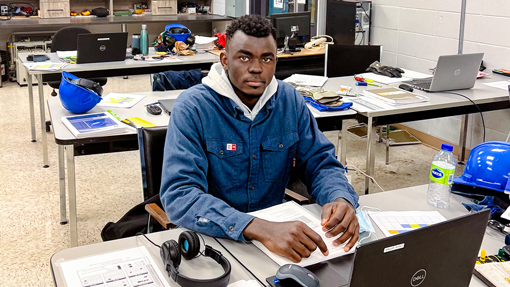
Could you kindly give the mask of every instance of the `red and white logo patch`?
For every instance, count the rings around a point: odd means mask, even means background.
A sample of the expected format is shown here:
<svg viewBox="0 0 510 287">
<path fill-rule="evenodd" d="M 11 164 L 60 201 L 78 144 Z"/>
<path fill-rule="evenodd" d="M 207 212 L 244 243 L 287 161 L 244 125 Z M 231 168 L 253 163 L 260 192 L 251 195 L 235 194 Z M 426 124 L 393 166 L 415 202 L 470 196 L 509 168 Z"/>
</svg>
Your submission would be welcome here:
<svg viewBox="0 0 510 287">
<path fill-rule="evenodd" d="M 229 151 L 236 151 L 236 144 L 229 144 L 231 143 L 227 144 L 227 148 L 225 148 Z"/>
</svg>

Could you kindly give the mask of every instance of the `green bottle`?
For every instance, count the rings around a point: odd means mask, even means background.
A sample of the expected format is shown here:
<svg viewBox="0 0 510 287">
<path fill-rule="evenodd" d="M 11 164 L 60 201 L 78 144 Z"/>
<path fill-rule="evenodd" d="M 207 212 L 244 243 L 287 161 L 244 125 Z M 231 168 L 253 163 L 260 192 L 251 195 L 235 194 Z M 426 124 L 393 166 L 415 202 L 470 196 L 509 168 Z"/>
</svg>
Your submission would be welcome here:
<svg viewBox="0 0 510 287">
<path fill-rule="evenodd" d="M 140 35 L 140 49 L 142 54 L 144 55 L 148 55 L 148 40 L 147 25 L 143 23 L 142 28 Z"/>
</svg>

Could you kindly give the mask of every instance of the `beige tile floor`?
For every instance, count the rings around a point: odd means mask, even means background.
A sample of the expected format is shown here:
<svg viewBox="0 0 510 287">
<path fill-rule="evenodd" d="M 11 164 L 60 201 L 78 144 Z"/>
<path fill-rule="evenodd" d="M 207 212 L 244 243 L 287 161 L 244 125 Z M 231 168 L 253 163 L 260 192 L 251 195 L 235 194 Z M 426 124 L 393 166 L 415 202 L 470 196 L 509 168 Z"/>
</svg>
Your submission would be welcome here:
<svg viewBox="0 0 510 287">
<path fill-rule="evenodd" d="M 27 87 L 19 87 L 16 83 L 4 82 L 3 88 L 0 88 L 0 125 L 3 130 L 0 137 L 0 185 L 0 281 L 0 286 L 52 286 L 53 282 L 49 263 L 51 255 L 58 251 L 69 247 L 69 225 L 59 225 L 59 200 L 57 154 L 57 146 L 54 142 L 52 133 L 48 134 L 50 168 L 42 169 L 42 161 L 39 120 L 39 109 L 36 109 L 37 143 L 30 142 L 29 108 Z M 106 222 L 115 221 L 130 208 L 141 201 L 141 185 L 140 168 L 138 151 L 111 154 L 76 157 L 77 198 L 79 245 L 101 242 L 100 231 Z M 385 190 L 390 190 L 427 183 L 428 171 L 432 157 L 438 151 L 422 145 L 395 147 L 391 148 L 391 165 L 384 164 L 384 146 L 378 143 L 376 151 L 376 179 Z M 106 94 L 112 91 L 121 92 L 150 91 L 149 75 L 131 76 L 126 80 L 121 77 L 109 79 L 104 89 Z M 364 170 L 365 160 L 366 140 L 348 135 L 348 163 Z M 359 194 L 363 193 L 364 179 L 361 174 L 353 173 L 353 185 Z M 327 132 L 328 138 L 336 143 L 336 132 Z M 46 98 L 50 97 L 51 87 L 44 86 Z"/>
</svg>

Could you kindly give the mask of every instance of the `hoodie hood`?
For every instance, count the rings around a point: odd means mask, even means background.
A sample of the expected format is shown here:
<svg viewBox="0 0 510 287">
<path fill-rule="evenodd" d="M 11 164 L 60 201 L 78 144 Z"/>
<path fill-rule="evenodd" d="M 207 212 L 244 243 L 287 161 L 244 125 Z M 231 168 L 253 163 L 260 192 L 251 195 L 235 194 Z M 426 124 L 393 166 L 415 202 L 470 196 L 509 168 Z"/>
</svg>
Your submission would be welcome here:
<svg viewBox="0 0 510 287">
<path fill-rule="evenodd" d="M 208 76 L 202 79 L 202 84 L 203 84 L 209 87 L 219 94 L 232 100 L 235 104 L 241 108 L 243 112 L 246 117 L 253 121 L 257 115 L 264 106 L 269 99 L 276 93 L 278 87 L 278 83 L 274 76 L 273 77 L 270 83 L 266 88 L 264 92 L 255 105 L 251 111 L 241 100 L 237 95 L 234 90 L 227 75 L 222 66 L 219 62 L 212 65 Z"/>
</svg>

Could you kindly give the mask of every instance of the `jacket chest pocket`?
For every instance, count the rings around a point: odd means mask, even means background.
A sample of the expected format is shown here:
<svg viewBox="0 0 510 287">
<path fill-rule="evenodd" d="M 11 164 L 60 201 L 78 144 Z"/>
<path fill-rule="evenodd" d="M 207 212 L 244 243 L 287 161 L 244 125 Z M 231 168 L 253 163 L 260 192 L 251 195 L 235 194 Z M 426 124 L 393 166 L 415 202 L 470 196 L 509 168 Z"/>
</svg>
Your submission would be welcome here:
<svg viewBox="0 0 510 287">
<path fill-rule="evenodd" d="M 207 152 L 207 156 L 209 163 L 209 174 L 208 179 L 210 184 L 211 184 L 216 188 L 225 188 L 238 184 L 242 151 L 242 143 L 239 141 L 216 139 L 206 140 Z"/>
<path fill-rule="evenodd" d="M 279 182 L 289 173 L 293 159 L 294 153 L 296 149 L 296 144 L 299 140 L 297 132 L 292 132 L 281 135 L 272 136 L 262 139 L 261 145 L 262 163 L 265 181 L 268 182 Z"/>
</svg>

